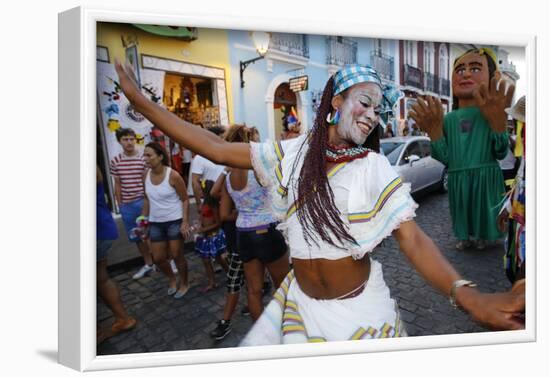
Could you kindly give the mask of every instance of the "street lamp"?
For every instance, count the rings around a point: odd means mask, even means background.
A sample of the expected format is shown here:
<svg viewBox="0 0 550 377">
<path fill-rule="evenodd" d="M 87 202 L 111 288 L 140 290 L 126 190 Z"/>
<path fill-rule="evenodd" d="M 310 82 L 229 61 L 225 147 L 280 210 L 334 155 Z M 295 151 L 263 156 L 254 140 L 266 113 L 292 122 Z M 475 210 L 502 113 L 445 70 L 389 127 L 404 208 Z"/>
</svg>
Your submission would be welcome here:
<svg viewBox="0 0 550 377">
<path fill-rule="evenodd" d="M 258 52 L 259 56 L 255 58 L 245 61 L 240 61 L 240 78 L 241 88 L 244 88 L 244 83 L 243 74 L 248 65 L 264 58 L 268 50 L 271 33 L 255 31 L 250 33 L 252 39 L 257 52 Z"/>
</svg>

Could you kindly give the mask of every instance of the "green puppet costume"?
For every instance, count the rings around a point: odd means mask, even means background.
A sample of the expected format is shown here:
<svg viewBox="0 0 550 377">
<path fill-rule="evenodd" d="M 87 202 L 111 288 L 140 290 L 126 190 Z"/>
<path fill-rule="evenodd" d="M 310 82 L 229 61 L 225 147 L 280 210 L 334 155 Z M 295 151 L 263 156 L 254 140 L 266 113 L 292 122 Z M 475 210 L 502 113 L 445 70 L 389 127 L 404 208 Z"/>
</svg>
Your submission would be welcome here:
<svg viewBox="0 0 550 377">
<path fill-rule="evenodd" d="M 504 198 L 504 180 L 498 161 L 506 156 L 509 143 L 506 130 L 507 116 L 504 110 L 512 100 L 515 87 L 506 85 L 501 79 L 495 52 L 488 48 L 477 48 L 466 51 L 454 61 L 452 77 L 453 111 L 443 116 L 443 109 L 439 100 L 432 97 L 417 101 L 411 108 L 410 115 L 432 139 L 432 156 L 448 166 L 448 181 L 449 203 L 455 236 L 460 241 L 455 247 L 460 250 L 471 245 L 468 241 L 472 239 L 478 241 L 476 247 L 481 250 L 485 247 L 487 241 L 494 241 L 504 236 L 497 228 L 497 217 Z"/>
<path fill-rule="evenodd" d="M 448 113 L 444 119 L 443 137 L 431 143 L 433 157 L 445 164 L 448 168 L 448 181 L 449 203 L 455 236 L 460 240 L 476 239 L 492 241 L 500 238 L 504 235 L 498 231 L 496 220 L 505 189 L 503 176 L 497 160 L 505 157 L 508 146 L 508 132 L 498 133 L 493 131 L 477 107 L 466 107 Z"/>
</svg>

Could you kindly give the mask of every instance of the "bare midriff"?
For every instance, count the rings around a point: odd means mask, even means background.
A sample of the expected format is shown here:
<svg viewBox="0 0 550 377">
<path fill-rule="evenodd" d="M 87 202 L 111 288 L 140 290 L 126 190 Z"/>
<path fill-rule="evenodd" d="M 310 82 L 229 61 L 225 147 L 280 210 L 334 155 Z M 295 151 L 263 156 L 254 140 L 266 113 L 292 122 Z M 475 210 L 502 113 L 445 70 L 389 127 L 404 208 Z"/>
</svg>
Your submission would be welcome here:
<svg viewBox="0 0 550 377">
<path fill-rule="evenodd" d="M 336 260 L 320 259 L 293 259 L 293 263 L 294 273 L 301 290 L 309 296 L 316 299 L 333 299 L 341 297 L 353 291 L 368 280 L 370 271 L 370 260 L 367 253 L 362 259 L 355 260 L 351 257 L 348 257 Z"/>
</svg>

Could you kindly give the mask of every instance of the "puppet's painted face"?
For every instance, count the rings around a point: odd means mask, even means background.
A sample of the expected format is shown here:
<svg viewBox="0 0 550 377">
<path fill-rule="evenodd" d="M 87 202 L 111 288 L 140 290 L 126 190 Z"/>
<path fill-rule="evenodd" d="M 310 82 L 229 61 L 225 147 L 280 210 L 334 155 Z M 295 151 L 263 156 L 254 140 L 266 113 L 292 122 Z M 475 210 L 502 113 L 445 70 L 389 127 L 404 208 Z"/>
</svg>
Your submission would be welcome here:
<svg viewBox="0 0 550 377">
<path fill-rule="evenodd" d="M 472 52 L 465 55 L 457 62 L 452 74 L 452 87 L 453 95 L 460 99 L 469 99 L 473 98 L 474 90 L 479 87 L 481 83 L 485 82 L 487 86 L 489 83 L 489 71 L 487 61 L 487 57 L 476 52 Z"/>
<path fill-rule="evenodd" d="M 362 145 L 366 140 L 370 133 L 378 126 L 379 118 L 380 104 L 382 100 L 382 93 L 381 89 L 377 84 L 369 82 L 364 82 L 353 86 L 346 91 L 342 97 L 341 106 L 339 106 L 340 118 L 338 125 L 338 134 L 343 140 L 358 145 Z"/>
</svg>

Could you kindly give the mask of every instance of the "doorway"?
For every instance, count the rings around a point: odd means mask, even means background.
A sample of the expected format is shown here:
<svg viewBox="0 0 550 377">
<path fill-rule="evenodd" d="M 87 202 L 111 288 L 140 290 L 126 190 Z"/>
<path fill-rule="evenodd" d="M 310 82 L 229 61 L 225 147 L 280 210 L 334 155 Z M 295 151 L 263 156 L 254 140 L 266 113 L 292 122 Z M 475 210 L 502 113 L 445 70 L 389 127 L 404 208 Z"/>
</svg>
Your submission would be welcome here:
<svg viewBox="0 0 550 377">
<path fill-rule="evenodd" d="M 292 117 L 299 118 L 297 112 L 297 100 L 296 95 L 290 88 L 288 82 L 281 83 L 275 91 L 273 104 L 274 112 L 274 119 L 275 137 L 277 140 L 281 140 L 286 132 L 288 132 L 288 122 Z"/>
</svg>

